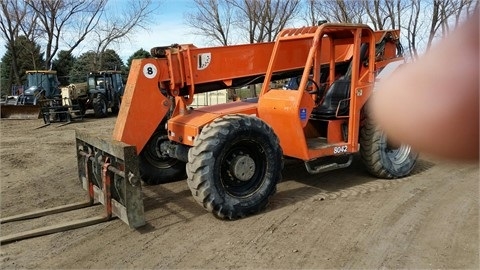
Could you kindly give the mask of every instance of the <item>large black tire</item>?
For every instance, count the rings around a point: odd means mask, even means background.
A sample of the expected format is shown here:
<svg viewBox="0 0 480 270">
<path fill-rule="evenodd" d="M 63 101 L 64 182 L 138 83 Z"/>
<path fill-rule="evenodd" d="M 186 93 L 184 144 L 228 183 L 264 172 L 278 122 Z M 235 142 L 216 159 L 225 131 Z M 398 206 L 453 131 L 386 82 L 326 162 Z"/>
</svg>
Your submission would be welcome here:
<svg viewBox="0 0 480 270">
<path fill-rule="evenodd" d="M 107 104 L 106 99 L 104 95 L 98 94 L 93 100 L 92 104 L 95 116 L 95 117 L 100 118 L 106 117 L 107 115 Z"/>
<path fill-rule="evenodd" d="M 113 104 L 111 108 L 112 114 L 117 115 L 119 111 L 119 104 Z"/>
<path fill-rule="evenodd" d="M 204 128 L 195 141 L 194 145 L 189 151 L 187 167 L 188 185 L 196 201 L 206 209 L 220 219 L 236 219 L 256 213 L 264 209 L 268 203 L 269 198 L 275 193 L 277 184 L 281 178 L 281 171 L 283 167 L 283 156 L 277 136 L 267 124 L 258 118 L 245 115 L 228 115 L 215 120 Z"/>
<path fill-rule="evenodd" d="M 116 115 L 118 114 L 120 105 L 120 97 L 119 99 L 118 94 L 115 93 L 114 96 L 113 104 L 111 108 L 112 113 Z"/>
<path fill-rule="evenodd" d="M 78 107 L 80 116 L 83 116 L 81 117 L 85 116 L 86 110 L 85 102 L 80 102 L 79 100 Z"/>
<path fill-rule="evenodd" d="M 160 130 L 153 134 L 153 135 L 142 151 L 139 156 L 139 168 L 142 180 L 147 184 L 152 185 L 156 185 L 186 179 L 186 163 L 174 158 L 172 158 L 166 154 L 160 151 L 160 147 L 161 143 L 168 140 L 167 132 L 164 130 Z"/>
<path fill-rule="evenodd" d="M 415 164 L 419 153 L 414 152 L 409 145 L 394 145 L 389 142 L 386 135 L 370 118 L 366 118 L 360 132 L 360 151 L 361 157 L 368 171 L 376 177 L 390 179 L 403 177 L 409 175 Z"/>
</svg>

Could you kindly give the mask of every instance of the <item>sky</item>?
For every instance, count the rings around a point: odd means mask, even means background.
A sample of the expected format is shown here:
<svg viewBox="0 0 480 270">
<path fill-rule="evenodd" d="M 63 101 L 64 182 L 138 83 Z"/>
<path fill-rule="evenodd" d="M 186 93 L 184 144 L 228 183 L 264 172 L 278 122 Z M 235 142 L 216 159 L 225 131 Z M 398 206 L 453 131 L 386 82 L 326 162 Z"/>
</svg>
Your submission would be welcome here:
<svg viewBox="0 0 480 270">
<path fill-rule="evenodd" d="M 160 46 L 167 46 L 175 43 L 182 44 L 187 44 L 191 43 L 197 46 L 204 46 L 205 43 L 202 37 L 191 34 L 192 30 L 184 23 L 184 13 L 192 9 L 192 5 L 193 1 L 189 0 L 163 0 L 161 3 L 159 9 L 155 12 L 157 13 L 156 18 L 153 19 L 154 23 L 150 26 L 148 30 L 139 30 L 130 40 L 119 46 L 120 48 L 114 48 L 121 57 L 125 59 L 132 55 L 136 51 L 141 48 L 142 48 L 148 51 L 153 47 Z M 121 0 L 115 0 L 113 1 L 121 2 Z"/>
<path fill-rule="evenodd" d="M 124 62 L 136 51 L 142 48 L 148 51 L 153 47 L 170 45 L 176 43 L 182 44 L 191 43 L 197 46 L 206 46 L 202 37 L 191 34 L 191 30 L 184 22 L 184 13 L 192 9 L 193 1 L 189 0 L 153 0 L 159 2 L 159 7 L 156 11 L 152 19 L 153 24 L 149 26 L 148 30 L 140 29 L 127 40 L 122 41 L 120 44 L 113 45 L 110 49 L 115 50 L 120 56 Z M 87 39 L 78 47 L 72 53 L 76 56 L 93 49 Z M 111 9 L 120 9 L 129 1 L 121 0 L 110 0 L 108 4 Z M 6 51 L 4 38 L 0 39 L 0 58 L 4 55 Z"/>
<path fill-rule="evenodd" d="M 147 51 L 156 46 L 167 46 L 175 43 L 182 44 L 193 44 L 199 47 L 204 47 L 211 44 L 203 37 L 192 34 L 192 29 L 186 25 L 184 17 L 187 12 L 196 10 L 195 9 L 193 0 L 152 0 L 159 6 L 151 20 L 152 24 L 146 29 L 140 29 L 130 36 L 129 40 L 124 40 L 109 47 L 117 52 L 126 64 L 126 61 L 133 53 L 142 48 Z M 130 0 L 109 0 L 107 8 L 114 13 L 119 12 L 128 5 Z M 76 57 L 90 50 L 94 49 L 94 42 L 90 42 L 86 40 L 72 52 Z M 6 51 L 4 39 L 0 37 L 0 58 L 4 55 Z M 302 26 L 303 22 L 297 24 L 293 26 Z M 60 46 L 59 50 L 68 49 Z"/>
</svg>

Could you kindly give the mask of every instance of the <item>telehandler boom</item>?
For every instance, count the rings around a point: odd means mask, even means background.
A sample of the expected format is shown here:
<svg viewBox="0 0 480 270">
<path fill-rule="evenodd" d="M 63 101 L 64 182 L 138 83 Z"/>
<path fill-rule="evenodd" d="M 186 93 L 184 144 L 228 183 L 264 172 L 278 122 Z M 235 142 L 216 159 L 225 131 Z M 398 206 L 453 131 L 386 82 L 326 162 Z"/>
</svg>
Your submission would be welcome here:
<svg viewBox="0 0 480 270">
<path fill-rule="evenodd" d="M 284 156 L 302 160 L 308 172 L 317 173 L 349 166 L 354 153 L 360 152 L 367 169 L 376 177 L 393 178 L 407 176 L 414 166 L 417 156 L 408 146 L 390 142 L 382 131 L 377 128 L 368 115 L 367 101 L 373 92 L 375 77 L 385 66 L 403 61 L 398 29 L 373 32 L 367 25 L 327 23 L 319 26 L 286 29 L 279 34 L 275 43 L 265 43 L 207 48 L 197 48 L 192 45 L 176 45 L 151 49 L 154 58 L 133 61 L 112 139 L 98 138 L 91 134 L 77 132 L 77 148 L 80 179 L 91 194 L 95 188 L 101 195 L 105 179 L 110 183 L 111 202 L 98 195 L 98 200 L 112 208 L 113 213 L 134 228 L 145 224 L 140 179 L 149 184 L 157 184 L 185 178 L 196 202 L 219 218 L 235 219 L 256 213 L 265 208 L 281 177 Z M 195 109 L 189 108 L 195 93 L 199 93 L 263 82 L 259 97 L 245 100 Z M 271 81 L 286 78 L 297 81 L 298 89 L 270 89 Z"/>
</svg>

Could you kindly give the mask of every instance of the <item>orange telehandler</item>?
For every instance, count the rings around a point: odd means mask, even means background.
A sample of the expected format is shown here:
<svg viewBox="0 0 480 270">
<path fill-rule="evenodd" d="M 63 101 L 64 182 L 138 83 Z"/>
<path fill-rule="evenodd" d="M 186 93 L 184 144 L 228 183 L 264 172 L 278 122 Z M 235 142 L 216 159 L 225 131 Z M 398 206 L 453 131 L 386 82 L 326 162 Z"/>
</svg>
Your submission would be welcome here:
<svg viewBox="0 0 480 270">
<path fill-rule="evenodd" d="M 256 213 L 265 208 L 281 177 L 284 157 L 302 160 L 308 172 L 313 174 L 346 167 L 351 164 L 353 154 L 359 152 L 369 172 L 378 177 L 395 178 L 409 175 L 418 156 L 406 145 L 392 143 L 370 118 L 366 104 L 373 91 L 376 76 L 387 66 L 403 64 L 403 59 L 398 30 L 372 31 L 367 25 L 326 23 L 319 26 L 285 29 L 278 35 L 276 42 L 205 48 L 197 48 L 191 44 L 152 48 L 152 58 L 133 61 L 113 134 L 113 139 L 100 138 L 93 134 L 76 131 L 76 142 L 79 176 L 92 201 L 99 201 L 107 207 L 107 219 L 115 215 L 134 228 L 145 225 L 141 180 L 148 184 L 157 184 L 185 178 L 195 200 L 207 210 L 222 219 L 236 219 Z M 259 97 L 194 109 L 189 107 L 195 94 L 214 90 L 237 87 L 263 82 Z M 271 81 L 288 78 L 296 81 L 294 89 L 270 89 Z"/>
<path fill-rule="evenodd" d="M 177 45 L 152 49 L 153 58 L 133 61 L 122 103 L 113 134 L 113 142 L 82 133 L 77 133 L 77 142 L 80 177 L 87 185 L 95 175 L 100 175 L 100 165 L 115 169 L 119 174 L 110 172 L 119 182 L 116 186 L 121 187 L 113 196 L 122 213 L 132 214 L 121 217 L 133 227 L 144 225 L 140 178 L 150 185 L 184 178 L 186 173 L 188 185 L 196 201 L 219 218 L 234 219 L 256 213 L 265 208 L 281 177 L 284 156 L 303 160 L 309 173 L 318 173 L 351 165 L 353 153 L 360 152 L 368 170 L 377 177 L 391 178 L 402 177 L 410 173 L 418 156 L 406 145 L 391 143 L 369 118 L 366 104 L 372 93 L 376 75 L 388 64 L 403 60 L 398 30 L 372 31 L 367 25 L 326 23 L 320 26 L 286 29 L 279 34 L 275 43 L 266 43 L 208 48 L 197 48 L 192 45 Z M 235 102 L 193 109 L 188 107 L 197 93 L 245 85 L 264 82 L 259 97 Z M 270 89 L 270 81 L 289 77 L 298 81 L 298 89 Z M 102 187 L 101 180 L 93 186 Z"/>
</svg>

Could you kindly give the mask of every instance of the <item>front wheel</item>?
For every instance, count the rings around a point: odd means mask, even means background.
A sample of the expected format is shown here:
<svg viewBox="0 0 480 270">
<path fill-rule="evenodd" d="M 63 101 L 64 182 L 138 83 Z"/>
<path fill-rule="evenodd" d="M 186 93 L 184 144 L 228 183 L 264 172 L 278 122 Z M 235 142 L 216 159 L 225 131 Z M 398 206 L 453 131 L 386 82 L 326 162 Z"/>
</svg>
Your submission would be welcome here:
<svg viewBox="0 0 480 270">
<path fill-rule="evenodd" d="M 98 96 L 93 99 L 92 103 L 95 116 L 95 117 L 99 118 L 106 117 L 107 115 L 107 104 L 105 96 L 104 96 L 100 94 Z"/>
<path fill-rule="evenodd" d="M 408 175 L 413 169 L 419 154 L 414 152 L 409 145 L 401 144 L 394 144 L 388 140 L 388 138 L 384 132 L 369 118 L 367 118 L 364 125 L 361 130 L 360 135 L 360 151 L 362 159 L 368 171 L 373 175 L 377 177 L 390 179 L 403 177 Z"/>
<path fill-rule="evenodd" d="M 204 128 L 189 151 L 187 167 L 188 184 L 193 196 L 197 202 L 217 217 L 223 219 L 236 219 L 256 213 L 265 208 L 271 195 L 276 191 L 276 185 L 281 178 L 281 171 L 283 167 L 283 157 L 278 138 L 270 127 L 264 122 L 258 118 L 245 115 L 228 115 L 215 120 Z"/>
<path fill-rule="evenodd" d="M 112 113 L 116 115 L 117 113 L 118 115 L 120 104 L 120 99 L 117 93 L 115 93 L 114 96 L 113 100 L 113 104 L 111 108 Z"/>
<path fill-rule="evenodd" d="M 162 153 L 161 148 L 161 144 L 166 141 L 168 141 L 168 137 L 165 130 L 155 132 L 152 137 L 139 155 L 140 161 L 139 167 L 142 180 L 147 184 L 152 185 L 156 185 L 180 180 L 185 179 L 186 175 L 185 169 L 186 167 L 186 163 L 171 157 L 166 153 Z"/>
</svg>

